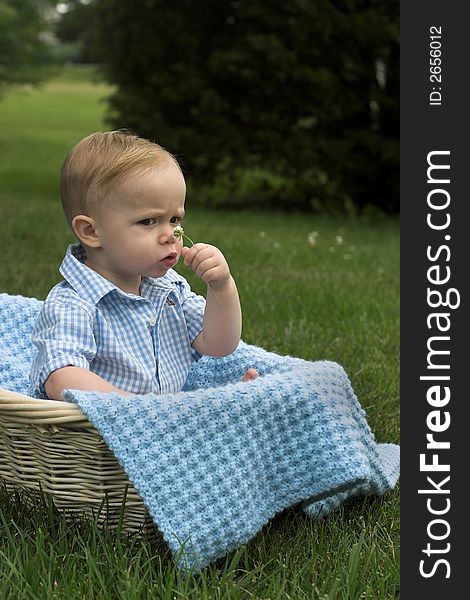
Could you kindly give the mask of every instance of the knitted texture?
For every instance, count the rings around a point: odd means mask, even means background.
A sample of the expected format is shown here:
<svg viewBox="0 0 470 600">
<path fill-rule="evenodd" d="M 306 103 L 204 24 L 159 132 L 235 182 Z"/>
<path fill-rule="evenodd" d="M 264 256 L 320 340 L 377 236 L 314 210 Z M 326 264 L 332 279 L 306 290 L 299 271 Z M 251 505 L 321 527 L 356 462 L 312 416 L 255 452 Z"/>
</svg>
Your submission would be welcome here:
<svg viewBox="0 0 470 600">
<path fill-rule="evenodd" d="M 376 443 L 345 372 L 338 364 L 326 361 L 311 362 L 290 357 L 284 357 L 241 343 L 236 352 L 225 358 L 203 358 L 193 365 L 183 391 L 172 395 L 123 396 L 90 392 L 67 391 L 66 400 L 77 403 L 101 434 L 127 473 L 179 563 L 184 569 L 197 570 L 250 540 L 275 514 L 288 507 L 298 505 L 313 517 L 323 516 L 338 507 L 349 497 L 384 493 L 395 486 L 399 471 L 399 446 Z M 16 329 L 21 330 L 22 344 L 27 346 L 28 334 L 23 321 L 38 311 L 37 301 L 16 297 L 16 310 L 4 310 L 11 297 L 0 296 L 1 314 L 12 320 L 6 328 L 3 322 L 0 339 L 7 335 L 7 345 L 0 345 L 0 354 L 11 353 Z M 22 348 L 13 361 L 15 367 L 0 371 L 0 386 L 24 392 L 31 358 L 30 347 Z M 257 368 L 261 376 L 255 381 L 243 383 L 239 380 L 249 366 Z M 20 370 L 26 380 L 20 385 Z"/>
<path fill-rule="evenodd" d="M 31 341 L 31 334 L 34 323 L 42 307 L 42 302 L 36 299 L 10 295 L 1 293 L 0 298 L 0 387 L 19 393 L 27 394 L 29 387 L 29 374 L 31 367 L 34 347 Z"/>
<path fill-rule="evenodd" d="M 227 359 L 202 359 L 191 374 L 187 390 L 174 395 L 148 395 L 135 398 L 70 391 L 66 399 L 77 403 L 99 431 L 128 474 L 181 566 L 186 569 L 198 569 L 250 540 L 277 512 L 299 503 L 311 517 L 324 516 L 350 497 L 384 493 L 395 485 L 398 476 L 399 456 L 397 446 L 376 444 L 344 369 L 332 362 L 308 362 L 269 354 L 259 348 L 243 345 Z M 237 382 L 248 365 L 258 368 L 264 374 L 254 382 Z M 193 388 L 195 381 L 201 388 Z"/>
</svg>

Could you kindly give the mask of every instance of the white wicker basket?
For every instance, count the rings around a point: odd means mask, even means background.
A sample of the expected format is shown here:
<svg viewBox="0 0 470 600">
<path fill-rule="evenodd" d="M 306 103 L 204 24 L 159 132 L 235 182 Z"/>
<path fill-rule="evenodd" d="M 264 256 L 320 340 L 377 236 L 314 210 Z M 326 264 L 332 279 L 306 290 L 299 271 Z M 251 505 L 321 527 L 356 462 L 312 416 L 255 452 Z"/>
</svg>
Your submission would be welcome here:
<svg viewBox="0 0 470 600">
<path fill-rule="evenodd" d="M 30 491 L 41 491 L 52 496 L 55 506 L 69 514 L 99 515 L 99 519 L 111 526 L 121 523 L 123 531 L 149 530 L 153 529 L 152 521 L 142 500 L 102 438 L 77 405 L 65 402 L 36 399 L 0 388 L 0 479 L 5 483 L 8 490 L 23 489 Z"/>
</svg>

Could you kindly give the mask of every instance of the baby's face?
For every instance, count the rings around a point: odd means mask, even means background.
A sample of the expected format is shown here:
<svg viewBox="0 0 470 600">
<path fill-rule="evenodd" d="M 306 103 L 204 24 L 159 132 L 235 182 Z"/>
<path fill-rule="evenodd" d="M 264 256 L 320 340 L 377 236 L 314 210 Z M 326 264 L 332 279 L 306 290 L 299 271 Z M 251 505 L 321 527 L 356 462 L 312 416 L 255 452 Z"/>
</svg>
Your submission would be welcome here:
<svg viewBox="0 0 470 600">
<path fill-rule="evenodd" d="M 184 207 L 186 188 L 182 173 L 173 161 L 169 160 L 168 165 L 161 169 L 156 169 L 142 175 L 134 175 L 113 187 L 108 199 L 104 201 L 96 217 L 96 230 L 100 240 L 101 261 L 105 261 L 106 268 L 120 279 L 131 279 L 138 276 L 161 277 L 178 262 L 183 243 L 172 236 L 175 227 L 181 224 L 184 214 Z"/>
</svg>

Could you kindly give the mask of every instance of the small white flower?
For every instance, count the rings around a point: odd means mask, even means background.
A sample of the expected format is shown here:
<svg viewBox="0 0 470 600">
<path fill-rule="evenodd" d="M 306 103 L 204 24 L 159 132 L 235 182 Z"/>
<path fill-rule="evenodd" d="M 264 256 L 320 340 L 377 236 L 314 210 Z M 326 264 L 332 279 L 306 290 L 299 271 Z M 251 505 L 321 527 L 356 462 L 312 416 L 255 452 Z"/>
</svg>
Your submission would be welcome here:
<svg viewBox="0 0 470 600">
<path fill-rule="evenodd" d="M 280 247 L 280 243 L 278 242 L 273 242 L 273 246 L 274 248 L 278 248 Z"/>
<path fill-rule="evenodd" d="M 312 247 L 316 246 L 317 242 L 317 237 L 312 234 L 314 233 L 310 233 L 308 236 L 308 242 L 311 247 Z"/>
<path fill-rule="evenodd" d="M 260 231 L 259 234 L 258 234 L 260 238 L 265 238 L 266 236 L 266 232 L 264 231 Z"/>
<path fill-rule="evenodd" d="M 336 235 L 335 240 L 335 241 L 337 245 L 342 245 L 344 240 L 342 235 Z"/>
<path fill-rule="evenodd" d="M 174 228 L 173 233 L 173 237 L 174 237 L 181 240 L 184 238 L 189 241 L 194 246 L 194 242 L 184 233 L 184 228 L 180 225 L 179 225 Z"/>
<path fill-rule="evenodd" d="M 184 232 L 183 228 L 179 225 L 175 227 L 175 228 L 173 231 L 173 236 L 179 239 L 183 238 Z"/>
</svg>

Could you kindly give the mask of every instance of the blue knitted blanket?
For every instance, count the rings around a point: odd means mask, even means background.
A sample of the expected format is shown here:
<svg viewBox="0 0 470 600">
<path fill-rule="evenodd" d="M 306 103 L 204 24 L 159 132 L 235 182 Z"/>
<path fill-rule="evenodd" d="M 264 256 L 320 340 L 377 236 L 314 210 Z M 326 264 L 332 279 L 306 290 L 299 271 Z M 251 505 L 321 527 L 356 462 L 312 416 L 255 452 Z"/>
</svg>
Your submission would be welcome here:
<svg viewBox="0 0 470 600">
<path fill-rule="evenodd" d="M 372 494 L 381 495 L 395 486 L 399 472 L 399 447 L 391 444 L 377 444 L 344 370 L 338 364 L 326 361 L 310 362 L 267 352 L 260 348 L 242 343 L 233 355 L 218 359 L 205 357 L 193 365 L 183 391 L 177 394 L 125 397 L 112 394 L 72 391 L 66 393 L 67 400 L 78 404 L 106 441 L 144 501 L 154 521 L 183 569 L 197 570 L 250 540 L 275 514 L 296 504 L 312 517 L 324 516 L 342 504 L 347 498 Z M 8 379 L 8 368 L 0 373 L 0 386 L 21 392 L 17 360 Z M 19 321 L 22 314 L 34 315 L 39 307 L 37 301 L 26 302 L 23 313 L 20 305 L 29 299 L 19 299 L 8 318 Z M 243 384 L 239 379 L 249 366 L 259 369 L 260 378 Z M 11 362 L 11 344 L 0 345 L 0 358 Z M 30 361 L 31 351 L 23 335 L 21 356 Z M 11 322 L 0 334 L 9 337 L 16 324 Z"/>
</svg>

